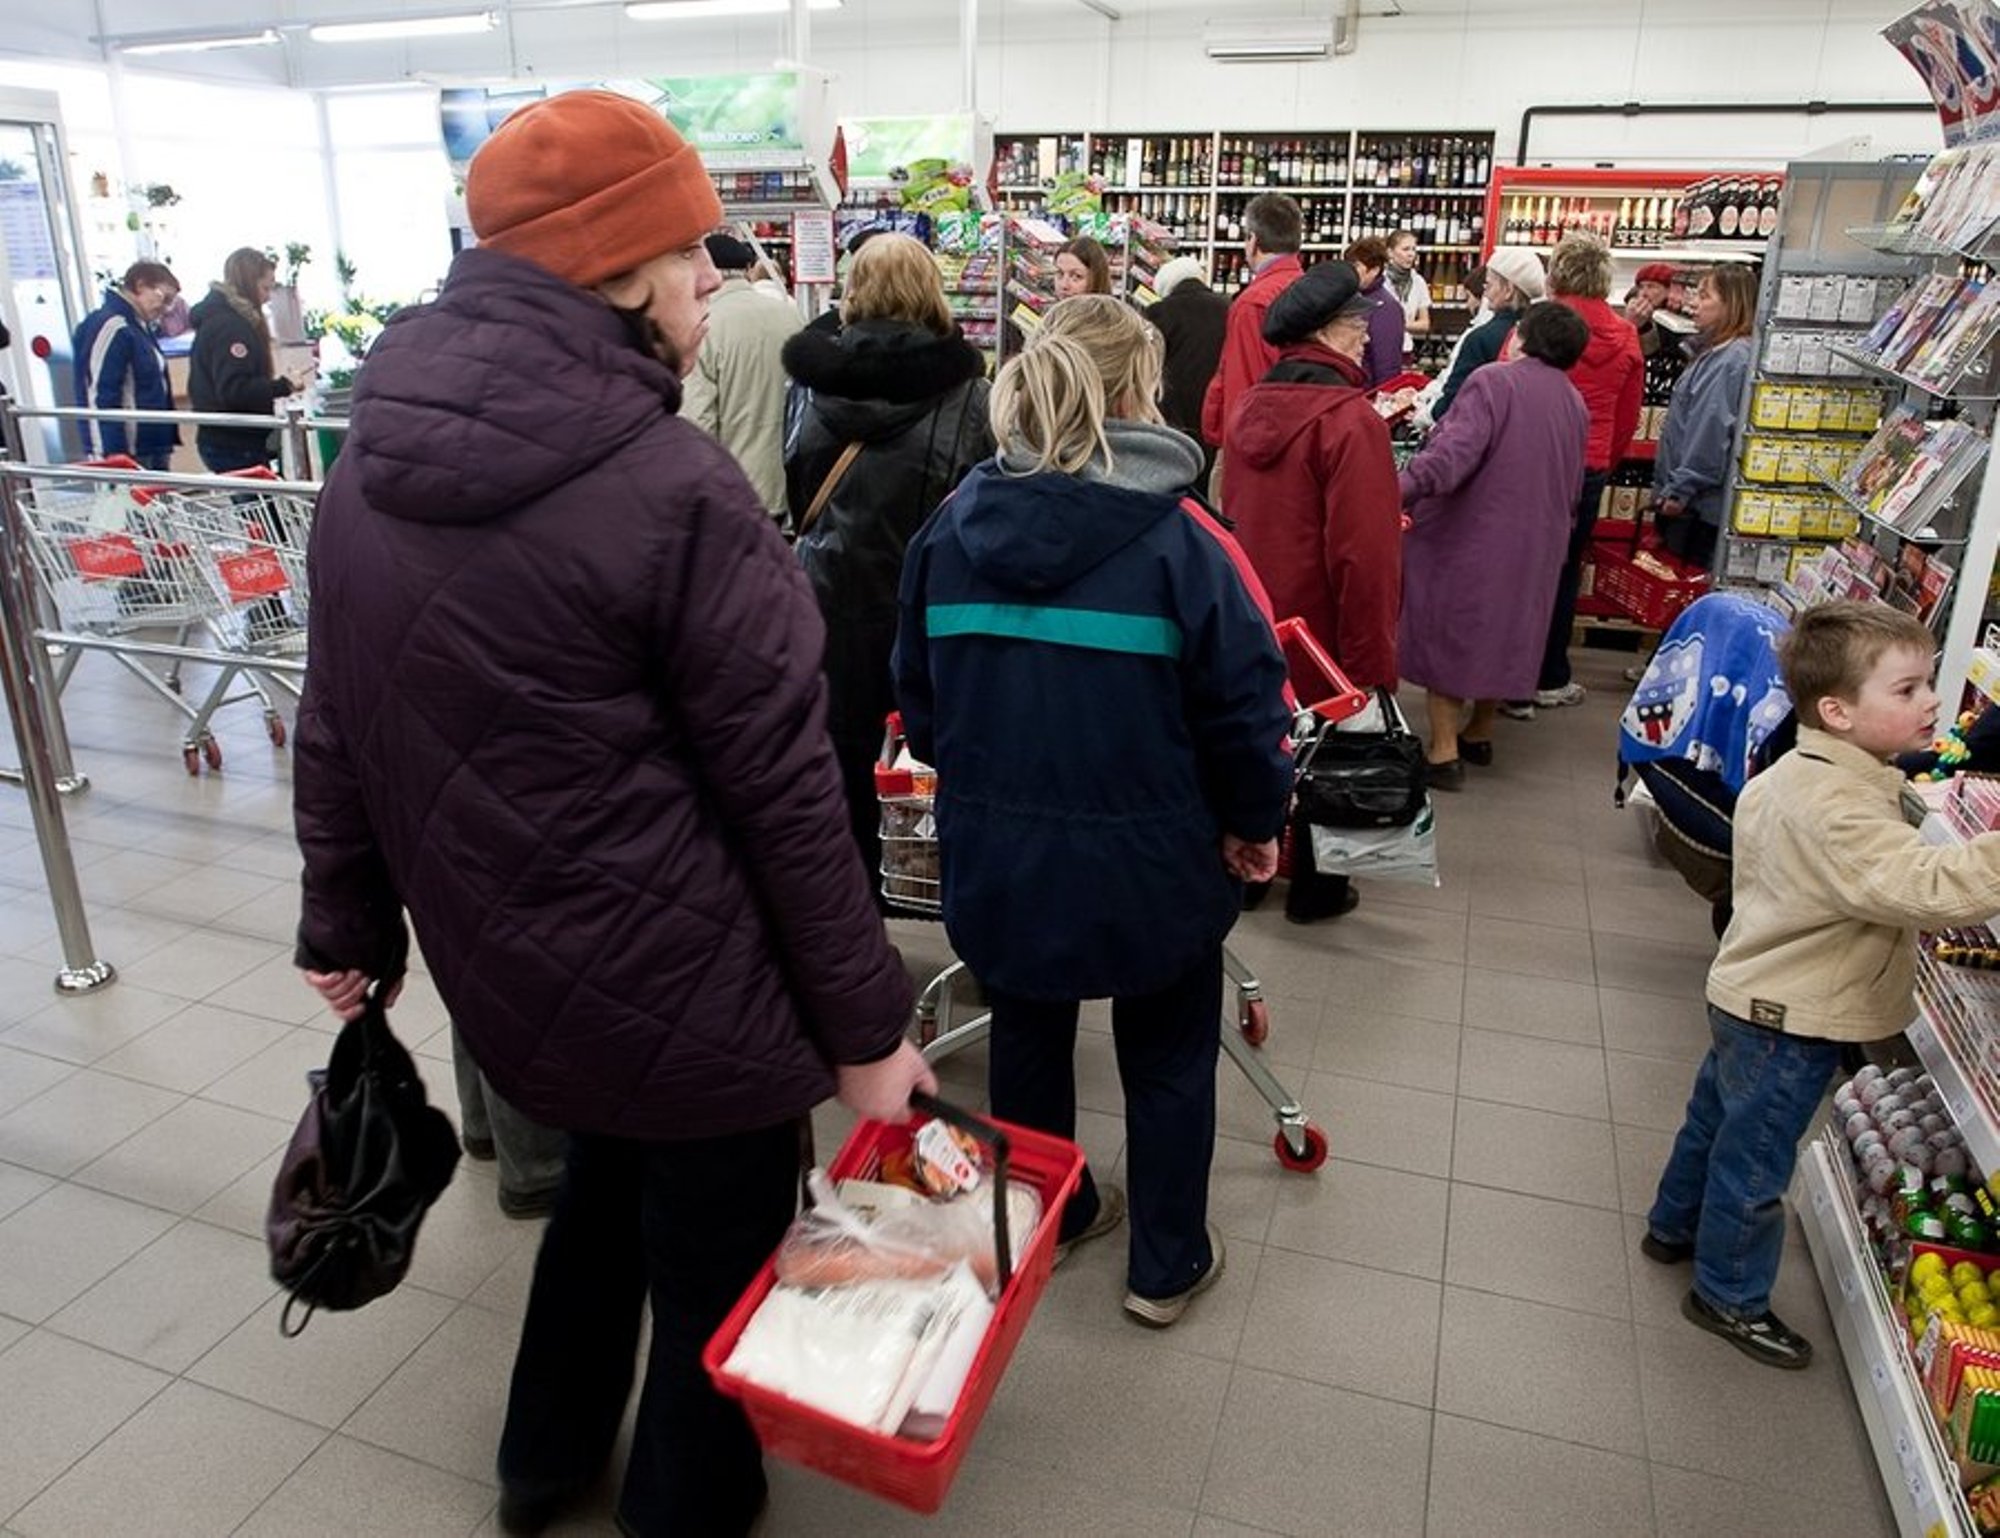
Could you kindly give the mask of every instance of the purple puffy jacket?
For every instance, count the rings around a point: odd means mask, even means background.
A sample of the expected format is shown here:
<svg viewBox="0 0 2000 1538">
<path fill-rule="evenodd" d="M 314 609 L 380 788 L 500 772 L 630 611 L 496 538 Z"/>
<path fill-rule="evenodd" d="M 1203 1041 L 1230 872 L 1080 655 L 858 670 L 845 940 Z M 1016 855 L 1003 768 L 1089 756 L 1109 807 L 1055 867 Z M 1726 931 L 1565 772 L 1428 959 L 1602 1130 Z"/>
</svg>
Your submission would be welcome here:
<svg viewBox="0 0 2000 1538">
<path fill-rule="evenodd" d="M 681 387 L 597 298 L 517 258 L 478 249 L 459 255 L 437 303 L 398 314 L 372 351 L 358 386 L 352 433 L 322 492 L 312 537 L 310 670 L 297 733 L 295 813 L 305 864 L 300 964 L 399 973 L 407 909 L 443 1000 L 497 1090 L 533 1119 L 562 1128 L 650 1140 L 721 1135 L 795 1118 L 832 1092 L 832 1064 L 872 1061 L 894 1049 L 909 1016 L 910 984 L 882 929 L 851 837 L 825 725 L 821 620 L 801 572 L 728 453 L 676 415 Z"/>
</svg>

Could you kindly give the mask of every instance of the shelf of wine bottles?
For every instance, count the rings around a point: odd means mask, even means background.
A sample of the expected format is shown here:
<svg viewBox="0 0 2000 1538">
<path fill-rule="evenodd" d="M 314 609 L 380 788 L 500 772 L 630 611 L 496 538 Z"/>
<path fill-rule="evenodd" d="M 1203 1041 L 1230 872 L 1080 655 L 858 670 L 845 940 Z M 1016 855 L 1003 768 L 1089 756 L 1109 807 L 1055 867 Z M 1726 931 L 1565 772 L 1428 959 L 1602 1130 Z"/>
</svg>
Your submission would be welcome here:
<svg viewBox="0 0 2000 1538">
<path fill-rule="evenodd" d="M 1356 191 L 1348 226 L 1357 235 L 1376 235 L 1386 238 L 1396 231 L 1406 229 L 1414 233 L 1420 245 L 1444 245 L 1476 248 L 1482 245 L 1485 224 L 1483 206 L 1467 199 L 1430 196 L 1388 199 L 1367 191 Z"/>
<path fill-rule="evenodd" d="M 1352 183 L 1358 188 L 1483 192 L 1491 173 L 1492 135 L 1479 134 L 1409 135 L 1359 134 Z"/>
<path fill-rule="evenodd" d="M 1212 183 L 1214 140 L 1210 134 L 1145 137 L 1091 136 L 1090 174 L 1101 179 L 1107 188 L 1207 188 Z"/>
<path fill-rule="evenodd" d="M 1496 243 L 1547 247 L 1573 231 L 1588 231 L 1615 248 L 1631 250 L 1683 246 L 1713 241 L 1752 242 L 1767 238 L 1777 228 L 1781 176 L 1709 177 L 1682 188 L 1640 192 L 1564 191 L 1508 194 Z"/>
<path fill-rule="evenodd" d="M 1137 214 L 1166 228 L 1178 244 L 1206 242 L 1212 221 L 1211 206 L 1212 195 L 1205 192 L 1158 193 L 1107 192 L 1103 194 L 1103 207 L 1107 212 Z"/>
</svg>

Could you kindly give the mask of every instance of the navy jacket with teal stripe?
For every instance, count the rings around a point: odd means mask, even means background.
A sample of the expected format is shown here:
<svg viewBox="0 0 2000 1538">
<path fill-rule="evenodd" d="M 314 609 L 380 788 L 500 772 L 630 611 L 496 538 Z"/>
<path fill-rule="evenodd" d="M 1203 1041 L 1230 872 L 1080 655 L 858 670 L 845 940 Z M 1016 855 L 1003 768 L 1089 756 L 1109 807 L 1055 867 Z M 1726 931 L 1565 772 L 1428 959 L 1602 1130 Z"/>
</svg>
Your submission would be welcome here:
<svg viewBox="0 0 2000 1538">
<path fill-rule="evenodd" d="M 1282 658 L 1269 628 L 1216 540 L 1181 509 L 1179 497 L 1058 474 L 1007 476 L 990 461 L 974 470 L 925 527 L 906 555 L 895 663 L 897 690 L 912 751 L 939 770 L 937 809 L 945 922 L 954 948 L 976 975 L 1001 990 L 1036 998 L 1131 996 L 1174 983 L 1228 932 L 1240 909 L 1240 890 L 1219 859 L 1223 832 L 1256 842 L 1281 832 L 1291 785 Z"/>
</svg>

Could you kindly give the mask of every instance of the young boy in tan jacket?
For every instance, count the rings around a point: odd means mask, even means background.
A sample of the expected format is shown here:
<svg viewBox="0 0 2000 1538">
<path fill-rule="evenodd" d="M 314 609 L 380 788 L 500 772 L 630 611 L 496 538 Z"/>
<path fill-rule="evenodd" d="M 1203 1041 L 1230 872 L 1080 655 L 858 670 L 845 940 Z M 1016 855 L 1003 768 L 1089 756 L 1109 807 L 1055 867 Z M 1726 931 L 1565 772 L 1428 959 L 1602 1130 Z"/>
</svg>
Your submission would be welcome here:
<svg viewBox="0 0 2000 1538">
<path fill-rule="evenodd" d="M 1800 726 L 1797 748 L 1747 785 L 1734 812 L 1733 913 L 1706 989 L 1712 1037 L 1650 1213 L 1642 1251 L 1663 1265 L 1694 1260 L 1693 1284 L 1681 1307 L 1685 1316 L 1767 1366 L 1804 1368 L 1812 1345 L 1769 1311 L 1783 1240 L 1782 1195 L 1791 1180 L 1799 1143 L 1838 1066 L 1842 1044 L 1894 1037 L 1914 1018 L 1915 930 L 1985 920 L 2000 912 L 2000 834 L 1985 834 L 1962 845 L 1932 846 L 1916 830 L 1923 813 L 1888 758 L 1930 743 L 1939 706 L 1931 678 L 1934 640 L 1918 620 L 1883 606 L 1840 601 L 1804 612 L 1781 647 L 1781 663 Z"/>
</svg>

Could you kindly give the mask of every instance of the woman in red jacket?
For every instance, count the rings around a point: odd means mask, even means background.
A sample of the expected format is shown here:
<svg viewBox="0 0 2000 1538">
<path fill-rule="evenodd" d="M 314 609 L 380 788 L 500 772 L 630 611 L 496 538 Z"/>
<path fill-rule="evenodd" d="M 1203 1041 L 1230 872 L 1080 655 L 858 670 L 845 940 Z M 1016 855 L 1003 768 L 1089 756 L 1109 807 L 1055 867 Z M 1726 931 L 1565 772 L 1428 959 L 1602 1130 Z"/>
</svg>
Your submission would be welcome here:
<svg viewBox="0 0 2000 1538">
<path fill-rule="evenodd" d="M 1269 592 L 1277 616 L 1303 618 L 1355 684 L 1394 688 L 1398 677 L 1396 645 L 1401 592 L 1400 496 L 1387 427 L 1373 406 L 1361 362 L 1374 305 L 1350 263 L 1320 262 L 1274 299 L 1263 321 L 1264 338 L 1280 350 L 1278 363 L 1244 396 L 1229 425 L 1225 445 L 1237 538 Z M 1344 877 L 1318 876 L 1310 870 L 1310 840 L 1294 835 L 1294 878 L 1285 915 L 1295 922 L 1311 922 L 1350 910 L 1356 900 Z"/>
</svg>

